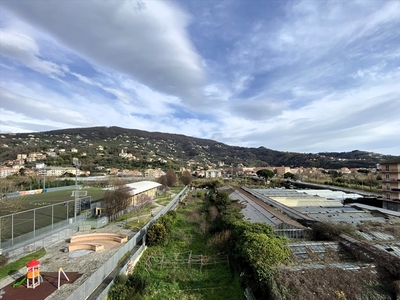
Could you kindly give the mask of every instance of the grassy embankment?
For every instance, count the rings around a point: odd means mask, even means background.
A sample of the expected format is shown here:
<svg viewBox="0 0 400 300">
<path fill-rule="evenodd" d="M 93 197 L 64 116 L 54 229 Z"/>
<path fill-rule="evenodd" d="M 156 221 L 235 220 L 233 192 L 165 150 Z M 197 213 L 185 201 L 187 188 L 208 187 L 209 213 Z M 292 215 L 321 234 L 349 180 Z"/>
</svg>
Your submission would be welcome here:
<svg viewBox="0 0 400 300">
<path fill-rule="evenodd" d="M 188 205 L 180 206 L 177 211 L 177 220 L 164 245 L 149 247 L 144 254 L 134 270 L 134 276 L 138 276 L 146 283 L 140 299 L 148 300 L 157 299 L 207 299 L 211 300 L 226 299 L 243 299 L 243 291 L 240 285 L 239 273 L 234 271 L 230 268 L 227 255 L 219 253 L 216 249 L 207 245 L 210 235 L 200 228 L 198 220 L 203 218 L 202 208 L 203 204 L 202 200 L 193 199 L 187 201 Z"/>
<path fill-rule="evenodd" d="M 34 259 L 38 260 L 46 254 L 46 252 L 44 248 L 42 248 L 26 256 L 8 264 L 0 268 L 0 279 L 4 278 L 9 275 L 17 271 L 25 266 L 30 260 Z"/>
</svg>

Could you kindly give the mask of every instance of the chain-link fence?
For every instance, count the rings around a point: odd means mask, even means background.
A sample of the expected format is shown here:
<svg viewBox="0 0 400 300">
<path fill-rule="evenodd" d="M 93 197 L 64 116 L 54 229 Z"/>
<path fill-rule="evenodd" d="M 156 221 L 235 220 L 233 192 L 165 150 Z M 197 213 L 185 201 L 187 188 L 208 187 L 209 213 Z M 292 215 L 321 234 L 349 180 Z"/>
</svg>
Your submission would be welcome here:
<svg viewBox="0 0 400 300">
<path fill-rule="evenodd" d="M 77 222 L 73 222 L 72 223 L 73 219 L 65 220 L 37 230 L 36 229 L 35 237 L 32 232 L 19 236 L 14 239 L 14 245 L 11 245 L 3 250 L 2 252 L 7 254 L 10 262 L 14 261 L 22 257 L 39 249 L 53 244 L 63 239 L 66 239 L 78 231 L 79 231 L 79 227 L 85 224 L 86 215 L 81 215 L 77 217 Z M 6 242 L 6 244 L 10 244 L 10 242 Z"/>
<path fill-rule="evenodd" d="M 44 206 L 0 217 L 0 248 L 7 252 L 7 248 L 12 248 L 13 246 L 46 234 L 50 234 L 54 231 L 64 227 L 74 222 L 82 219 L 82 216 L 78 215 L 75 221 L 74 219 L 75 209 L 80 213 L 80 207 L 74 208 L 75 201 L 67 201 L 65 202 Z M 77 206 L 80 206 L 80 201 L 77 201 Z M 86 215 L 84 217 L 86 220 Z"/>
</svg>

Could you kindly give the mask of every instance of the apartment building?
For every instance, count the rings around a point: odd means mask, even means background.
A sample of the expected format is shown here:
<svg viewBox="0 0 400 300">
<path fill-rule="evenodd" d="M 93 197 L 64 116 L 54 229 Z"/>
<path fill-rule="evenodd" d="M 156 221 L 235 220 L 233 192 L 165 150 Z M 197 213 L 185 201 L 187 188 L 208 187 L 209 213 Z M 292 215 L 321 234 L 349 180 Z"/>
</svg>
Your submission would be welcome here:
<svg viewBox="0 0 400 300">
<path fill-rule="evenodd" d="M 388 160 L 381 162 L 382 184 L 382 188 L 383 208 L 384 208 L 396 211 L 400 211 L 400 157 L 395 159 Z"/>
<path fill-rule="evenodd" d="M 221 170 L 211 169 L 207 170 L 206 169 L 205 176 L 207 178 L 217 178 L 222 177 L 222 173 Z"/>
</svg>

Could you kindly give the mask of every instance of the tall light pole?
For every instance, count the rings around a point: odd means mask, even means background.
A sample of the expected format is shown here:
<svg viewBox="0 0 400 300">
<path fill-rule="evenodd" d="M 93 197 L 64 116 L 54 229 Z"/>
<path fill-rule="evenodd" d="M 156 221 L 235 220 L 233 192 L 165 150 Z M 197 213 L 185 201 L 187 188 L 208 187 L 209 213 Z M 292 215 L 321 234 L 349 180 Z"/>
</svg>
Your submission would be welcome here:
<svg viewBox="0 0 400 300">
<path fill-rule="evenodd" d="M 74 204 L 74 222 L 76 222 L 77 210 L 78 198 L 79 194 L 78 189 L 77 180 L 78 166 L 79 168 L 81 166 L 81 162 L 76 158 L 73 159 L 73 164 L 74 164 L 76 169 L 75 172 L 75 183 Z"/>
<path fill-rule="evenodd" d="M 45 192 L 45 188 L 46 172 L 47 172 L 46 170 L 46 166 L 44 163 L 42 167 L 40 167 L 38 174 L 39 172 L 39 175 L 43 176 L 43 193 Z"/>
<path fill-rule="evenodd" d="M 46 192 L 45 186 L 46 180 L 46 171 L 47 173 L 46 169 L 46 165 L 44 163 L 43 174 L 44 178 L 43 183 L 43 193 Z"/>
</svg>

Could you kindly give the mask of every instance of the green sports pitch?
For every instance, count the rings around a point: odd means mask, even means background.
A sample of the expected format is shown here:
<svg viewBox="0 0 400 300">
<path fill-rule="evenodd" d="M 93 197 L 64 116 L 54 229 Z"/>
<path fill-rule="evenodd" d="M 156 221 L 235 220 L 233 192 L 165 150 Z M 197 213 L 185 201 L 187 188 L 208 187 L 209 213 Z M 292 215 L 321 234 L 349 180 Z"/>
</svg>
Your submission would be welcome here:
<svg viewBox="0 0 400 300">
<path fill-rule="evenodd" d="M 67 220 L 74 217 L 74 189 L 72 189 L 48 192 L 40 194 L 28 195 L 9 199 L 8 201 L 18 201 L 21 208 L 18 212 L 14 212 L 14 214 L 10 215 L 11 212 L 1 207 L 1 200 L 0 203 L 0 241 L 3 242 L 19 236 L 22 236 L 35 230 L 39 230 L 52 224 Z M 98 201 L 103 198 L 105 191 L 100 188 L 86 188 L 79 190 L 79 199 L 83 200 Z"/>
<path fill-rule="evenodd" d="M 74 200 L 74 189 L 73 188 L 65 190 L 54 191 L 38 194 L 31 195 L 27 195 L 10 199 L 15 199 L 15 201 L 19 201 L 22 207 L 20 211 L 24 211 L 54 204 L 63 203 Z M 91 201 L 98 201 L 102 199 L 104 195 L 105 191 L 101 188 L 86 188 L 79 191 L 87 191 L 87 197 L 91 197 Z M 7 210 L 1 208 L 0 212 L 0 216 L 10 214 Z M 85 198 L 80 196 L 79 198 Z"/>
</svg>

